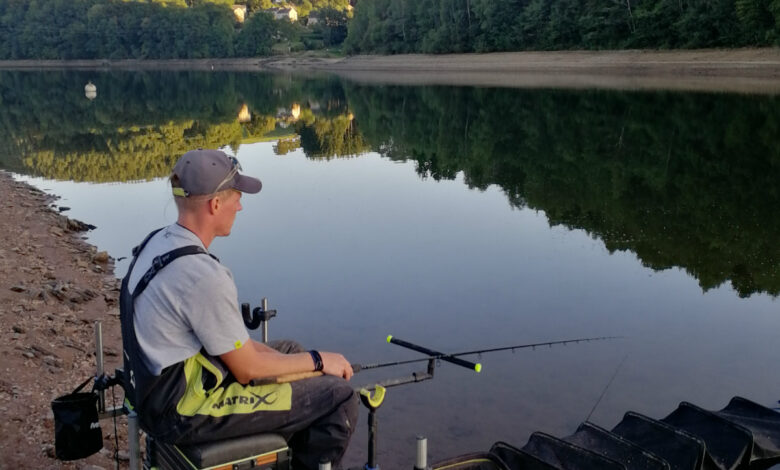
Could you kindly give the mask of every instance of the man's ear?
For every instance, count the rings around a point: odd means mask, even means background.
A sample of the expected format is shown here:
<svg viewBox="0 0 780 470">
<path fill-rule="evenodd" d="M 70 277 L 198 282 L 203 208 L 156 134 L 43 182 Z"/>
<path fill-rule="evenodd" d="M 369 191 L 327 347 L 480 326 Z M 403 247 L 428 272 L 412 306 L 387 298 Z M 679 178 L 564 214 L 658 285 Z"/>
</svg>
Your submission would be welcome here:
<svg viewBox="0 0 780 470">
<path fill-rule="evenodd" d="M 222 202 L 218 196 L 215 196 L 208 201 L 209 209 L 210 214 L 214 214 L 219 210 L 221 206 L 221 202 Z"/>
</svg>

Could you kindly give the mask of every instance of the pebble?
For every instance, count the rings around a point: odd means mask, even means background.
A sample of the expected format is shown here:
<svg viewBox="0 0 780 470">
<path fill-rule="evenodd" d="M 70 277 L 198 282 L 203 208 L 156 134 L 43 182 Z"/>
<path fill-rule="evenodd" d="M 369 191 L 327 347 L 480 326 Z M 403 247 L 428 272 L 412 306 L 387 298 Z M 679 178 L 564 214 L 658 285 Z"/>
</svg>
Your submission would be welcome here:
<svg viewBox="0 0 780 470">
<path fill-rule="evenodd" d="M 50 355 L 46 355 L 48 356 L 44 356 L 43 361 L 45 364 L 56 367 L 60 367 L 63 361 Z"/>
<path fill-rule="evenodd" d="M 12 328 L 13 332 L 16 333 L 25 333 L 26 331 L 23 327 L 16 325 L 15 324 Z"/>
<path fill-rule="evenodd" d="M 22 293 L 27 291 L 27 288 L 23 286 L 19 285 L 15 285 L 10 288 L 11 291 L 16 292 Z"/>
<path fill-rule="evenodd" d="M 97 253 L 96 253 L 93 259 L 94 262 L 101 263 L 107 263 L 109 260 L 109 256 L 107 252 L 105 251 L 101 251 Z"/>
<path fill-rule="evenodd" d="M 42 346 L 38 344 L 33 344 L 29 347 L 34 350 L 46 356 L 50 356 L 54 358 L 58 357 L 58 355 L 57 354 Z"/>
<path fill-rule="evenodd" d="M 55 448 L 54 446 L 50 444 L 45 444 L 47 445 L 42 446 L 42 451 L 50 458 L 56 458 Z"/>
</svg>

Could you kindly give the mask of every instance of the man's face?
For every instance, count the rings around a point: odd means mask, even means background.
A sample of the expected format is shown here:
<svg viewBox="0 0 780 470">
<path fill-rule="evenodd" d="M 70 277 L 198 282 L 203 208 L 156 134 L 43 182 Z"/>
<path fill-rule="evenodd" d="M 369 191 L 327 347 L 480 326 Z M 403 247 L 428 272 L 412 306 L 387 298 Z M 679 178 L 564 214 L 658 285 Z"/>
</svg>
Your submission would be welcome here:
<svg viewBox="0 0 780 470">
<path fill-rule="evenodd" d="M 242 210 L 241 199 L 242 193 L 236 190 L 230 190 L 228 194 L 224 196 L 218 196 L 220 200 L 220 208 L 217 214 L 217 236 L 226 236 L 230 234 L 237 212 Z"/>
</svg>

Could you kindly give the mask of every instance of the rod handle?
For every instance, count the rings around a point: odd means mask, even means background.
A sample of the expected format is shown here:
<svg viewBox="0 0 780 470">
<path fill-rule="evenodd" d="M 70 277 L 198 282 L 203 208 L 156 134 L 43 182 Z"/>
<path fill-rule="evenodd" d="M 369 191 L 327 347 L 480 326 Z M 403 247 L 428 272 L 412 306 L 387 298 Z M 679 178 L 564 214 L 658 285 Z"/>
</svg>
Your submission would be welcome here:
<svg viewBox="0 0 780 470">
<path fill-rule="evenodd" d="M 289 374 L 278 376 L 254 379 L 250 380 L 251 385 L 279 384 L 292 382 L 309 378 L 321 376 L 324 374 L 320 371 L 311 371 L 309 372 L 305 372 Z"/>
<path fill-rule="evenodd" d="M 391 335 L 387 336 L 387 342 L 420 352 L 427 355 L 436 357 L 438 359 L 473 370 L 479 373 L 482 367 L 480 363 L 475 363 L 455 357 L 449 356 L 446 354 L 396 338 Z"/>
</svg>

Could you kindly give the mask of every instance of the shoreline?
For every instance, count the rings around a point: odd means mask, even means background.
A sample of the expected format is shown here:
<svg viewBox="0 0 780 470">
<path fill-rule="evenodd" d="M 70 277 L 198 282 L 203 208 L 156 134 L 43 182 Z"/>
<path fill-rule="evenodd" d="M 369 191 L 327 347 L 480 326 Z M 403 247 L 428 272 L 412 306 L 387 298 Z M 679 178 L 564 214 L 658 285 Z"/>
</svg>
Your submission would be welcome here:
<svg viewBox="0 0 780 470">
<path fill-rule="evenodd" d="M 412 85 L 441 85 L 540 88 L 666 89 L 696 91 L 717 91 L 780 94 L 780 48 L 760 48 L 756 49 L 652 50 L 520 52 L 475 53 L 435 55 L 414 54 L 385 56 L 369 55 L 334 58 L 315 57 L 308 54 L 239 59 L 113 60 L 78 60 L 74 61 L 44 60 L 0 61 L 0 69 L 7 70 L 183 71 L 246 72 L 332 73 L 345 79 L 362 83 Z"/>
<path fill-rule="evenodd" d="M 95 321 L 102 321 L 105 369 L 110 374 L 121 363 L 121 337 L 118 311 L 119 281 L 113 274 L 113 259 L 85 241 L 82 234 L 89 226 L 61 214 L 66 209 L 53 205 L 58 198 L 23 182 L 16 181 L 10 173 L 0 170 L 0 195 L 5 203 L 0 208 L 0 225 L 6 236 L 0 252 L 0 353 L 4 358 L 4 376 L 0 381 L 0 455 L 5 466 L 23 468 L 51 468 L 76 469 L 91 465 L 92 470 L 114 468 L 114 427 L 110 420 L 100 421 L 105 445 L 100 452 L 87 458 L 64 463 L 54 458 L 54 424 L 50 403 L 54 398 L 72 392 L 78 384 L 95 374 Z M 120 460 L 127 459 L 126 420 L 124 416 L 117 419 Z M 106 406 L 114 406 L 109 392 L 106 397 Z M 124 396 L 120 391 L 115 403 L 120 404 Z"/>
</svg>

